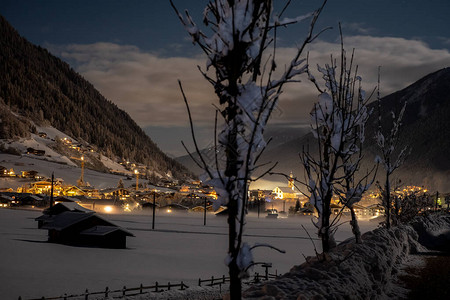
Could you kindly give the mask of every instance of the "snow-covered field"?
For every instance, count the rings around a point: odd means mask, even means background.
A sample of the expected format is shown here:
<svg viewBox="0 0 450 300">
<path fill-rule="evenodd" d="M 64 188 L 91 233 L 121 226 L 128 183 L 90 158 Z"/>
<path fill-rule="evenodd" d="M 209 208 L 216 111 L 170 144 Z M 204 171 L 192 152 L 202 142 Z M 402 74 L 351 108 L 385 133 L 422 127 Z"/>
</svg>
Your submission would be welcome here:
<svg viewBox="0 0 450 300">
<path fill-rule="evenodd" d="M 194 287 L 199 277 L 203 279 L 227 274 L 227 269 L 223 262 L 226 254 L 227 242 L 227 229 L 226 218 L 207 215 L 207 225 L 203 227 L 203 215 L 194 213 L 181 215 L 156 215 L 155 231 L 151 230 L 151 212 L 144 214 L 105 215 L 106 218 L 131 231 L 136 236 L 127 239 L 128 249 L 105 249 L 76 247 L 47 243 L 47 231 L 38 229 L 34 218 L 40 215 L 39 211 L 0 209 L 0 277 L 2 281 L 0 288 L 0 299 L 36 298 L 44 296 L 51 297 L 65 294 L 78 294 L 86 291 L 102 291 L 107 286 L 111 289 L 118 289 L 124 286 L 137 288 L 140 284 L 151 285 L 157 280 L 160 284 L 183 282 Z M 309 217 L 302 217 L 282 219 L 267 219 L 249 215 L 244 240 L 250 244 L 259 243 L 268 243 L 287 251 L 284 255 L 272 250 L 260 248 L 255 249 L 255 260 L 271 262 L 279 273 L 287 272 L 291 267 L 304 261 L 303 255 L 314 255 L 314 249 L 312 243 L 300 225 L 304 225 L 313 237 L 315 232 Z M 337 232 L 337 240 L 342 241 L 352 235 L 348 224 L 343 224 Z M 367 231 L 377 227 L 375 222 L 361 221 L 361 231 Z M 320 252 L 320 242 L 315 242 Z M 263 269 L 254 269 L 261 273 Z"/>
</svg>

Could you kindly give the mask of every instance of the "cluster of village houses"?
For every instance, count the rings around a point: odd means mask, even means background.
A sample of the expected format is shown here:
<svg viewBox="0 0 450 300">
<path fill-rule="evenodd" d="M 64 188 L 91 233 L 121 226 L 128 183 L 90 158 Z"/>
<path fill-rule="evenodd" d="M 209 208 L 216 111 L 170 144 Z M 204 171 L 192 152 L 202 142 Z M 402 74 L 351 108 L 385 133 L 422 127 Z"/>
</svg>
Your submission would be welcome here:
<svg viewBox="0 0 450 300">
<path fill-rule="evenodd" d="M 142 185 L 136 184 L 126 188 L 121 180 L 116 188 L 100 189 L 89 186 L 68 185 L 58 179 L 54 181 L 39 175 L 37 171 L 24 171 L 19 174 L 15 174 L 14 170 L 0 166 L 0 176 L 28 178 L 28 183 L 14 190 L 10 188 L 0 188 L 0 207 L 29 206 L 39 208 L 45 208 L 49 206 L 51 193 L 53 197 L 53 204 L 64 202 L 74 202 L 87 209 L 103 213 L 117 213 L 138 210 L 152 209 L 154 204 L 159 211 L 167 213 L 178 211 L 187 211 L 200 212 L 205 210 L 212 211 L 212 203 L 218 196 L 212 187 L 204 185 L 199 181 L 193 181 L 179 185 L 174 182 L 167 181 L 158 186 L 150 186 L 142 187 Z M 250 190 L 249 195 L 249 201 L 248 210 L 264 214 L 268 213 L 272 216 L 311 215 L 315 213 L 314 208 L 309 202 L 307 197 L 294 190 L 293 176 L 291 174 L 286 186 L 280 186 L 270 190 Z M 354 208 L 359 215 L 376 216 L 382 212 L 380 206 L 375 204 L 367 207 L 358 205 Z M 332 205 L 332 211 L 337 214 L 341 211 L 345 211 L 336 198 Z"/>
</svg>

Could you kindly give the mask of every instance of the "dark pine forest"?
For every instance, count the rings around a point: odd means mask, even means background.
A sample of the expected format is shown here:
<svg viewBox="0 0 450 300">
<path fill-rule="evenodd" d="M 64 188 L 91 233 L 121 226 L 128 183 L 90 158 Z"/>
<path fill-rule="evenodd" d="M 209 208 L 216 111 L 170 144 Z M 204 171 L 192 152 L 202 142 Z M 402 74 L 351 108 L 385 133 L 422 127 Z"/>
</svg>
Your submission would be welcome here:
<svg viewBox="0 0 450 300">
<path fill-rule="evenodd" d="M 187 169 L 179 163 L 165 155 L 157 146 L 131 118 L 128 114 L 104 97 L 86 80 L 66 63 L 49 53 L 46 49 L 32 44 L 18 34 L 18 32 L 0 15 L 0 138 L 25 137 L 35 130 L 29 120 L 40 125 L 49 124 L 77 140 L 97 146 L 101 153 L 109 157 L 117 157 L 144 164 L 157 171 L 166 172 L 170 170 L 175 177 L 180 178 L 189 173 Z"/>
</svg>

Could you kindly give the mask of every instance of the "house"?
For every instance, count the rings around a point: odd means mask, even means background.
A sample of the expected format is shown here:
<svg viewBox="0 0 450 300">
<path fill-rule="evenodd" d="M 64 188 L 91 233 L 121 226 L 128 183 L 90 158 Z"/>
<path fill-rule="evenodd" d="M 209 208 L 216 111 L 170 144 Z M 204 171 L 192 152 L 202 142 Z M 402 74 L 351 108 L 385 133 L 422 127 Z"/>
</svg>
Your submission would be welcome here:
<svg viewBox="0 0 450 300">
<path fill-rule="evenodd" d="M 297 194 L 292 188 L 288 187 L 276 187 L 273 191 L 274 196 L 275 194 L 275 199 L 283 199 L 281 200 L 288 199 L 293 199 L 297 197 Z"/>
<path fill-rule="evenodd" d="M 380 204 L 374 204 L 367 206 L 367 210 L 369 215 L 371 216 L 375 216 L 376 217 L 384 215 L 385 211 L 384 207 Z"/>
<path fill-rule="evenodd" d="M 130 192 L 127 189 L 123 188 L 111 188 L 100 191 L 100 193 L 102 197 L 111 199 L 114 198 L 119 198 L 123 199 L 128 197 L 130 196 Z"/>
<path fill-rule="evenodd" d="M 83 191 L 83 190 L 76 186 L 71 186 L 73 185 L 66 187 L 63 192 L 64 195 L 72 197 L 73 196 L 83 196 L 87 194 Z"/>
<path fill-rule="evenodd" d="M 25 153 L 29 154 L 33 154 L 39 156 L 44 156 L 45 154 L 45 150 L 34 149 L 34 148 L 29 147 L 28 149 L 27 147 L 27 152 Z"/>
<path fill-rule="evenodd" d="M 41 197 L 37 195 L 26 193 L 22 193 L 20 197 L 17 202 L 18 204 L 23 205 L 34 206 L 41 207 L 45 205 L 46 201 Z"/>
<path fill-rule="evenodd" d="M 109 248 L 122 249 L 126 248 L 126 236 L 134 236 L 133 234 L 120 227 L 110 226 L 96 226 L 89 229 L 82 231 L 80 234 L 85 242 L 90 245 L 97 245 L 103 248 Z"/>
<path fill-rule="evenodd" d="M 0 176 L 5 177 L 15 177 L 16 175 L 13 169 L 14 168 L 8 169 L 4 167 L 0 167 L 1 171 Z"/>
<path fill-rule="evenodd" d="M 135 236 L 128 231 L 108 221 L 95 213 L 72 211 L 65 211 L 52 216 L 45 221 L 41 228 L 48 230 L 48 241 L 51 242 L 77 246 L 83 246 L 109 248 L 126 248 L 126 236 Z"/>
<path fill-rule="evenodd" d="M 31 183 L 31 187 L 27 191 L 30 192 L 34 194 L 45 194 L 50 195 L 51 191 L 52 184 L 51 181 L 39 181 Z M 63 192 L 62 191 L 62 187 L 60 182 L 58 181 L 54 181 L 53 188 L 53 193 L 54 195 L 58 195 Z"/>
<path fill-rule="evenodd" d="M 53 220 L 53 216 L 69 211 L 76 212 L 92 213 L 94 212 L 81 206 L 74 202 L 61 202 L 59 203 L 54 205 L 48 208 L 43 211 L 43 215 L 42 215 L 34 220 L 38 221 L 38 228 L 42 228 L 43 225 Z"/>
<path fill-rule="evenodd" d="M 37 179 L 41 178 L 38 174 L 38 172 L 34 170 L 30 170 L 28 171 L 22 171 L 21 174 L 22 172 L 21 176 L 24 178 Z"/>
<path fill-rule="evenodd" d="M 100 194 L 98 189 L 93 187 L 88 186 L 84 186 L 79 188 L 84 192 L 85 197 L 86 196 L 91 197 L 100 198 Z"/>
<path fill-rule="evenodd" d="M 88 213 L 92 213 L 93 211 L 86 208 L 74 202 L 60 202 L 48 208 L 43 211 L 44 214 L 52 215 L 56 215 L 66 211 L 83 212 Z"/>
<path fill-rule="evenodd" d="M 0 194 L 0 207 L 7 207 L 11 206 L 11 204 L 14 200 L 13 198 L 9 196 L 4 194 Z"/>
<path fill-rule="evenodd" d="M 332 203 L 330 205 L 331 214 L 337 215 L 338 214 L 342 212 L 344 208 L 343 207 L 343 206 L 338 204 Z"/>
</svg>

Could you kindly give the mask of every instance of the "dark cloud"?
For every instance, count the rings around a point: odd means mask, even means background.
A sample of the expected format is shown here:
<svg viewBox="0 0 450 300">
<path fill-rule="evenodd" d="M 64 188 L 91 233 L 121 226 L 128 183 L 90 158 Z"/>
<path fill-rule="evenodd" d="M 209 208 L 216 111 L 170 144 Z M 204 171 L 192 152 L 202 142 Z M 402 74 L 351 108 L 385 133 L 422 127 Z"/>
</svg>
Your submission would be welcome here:
<svg viewBox="0 0 450 300">
<path fill-rule="evenodd" d="M 110 43 L 96 43 L 87 45 L 70 45 L 63 47 L 50 47 L 53 52 L 75 65 L 77 71 L 93 84 L 100 92 L 130 114 L 133 119 L 142 127 L 162 128 L 177 127 L 188 127 L 188 118 L 177 80 L 181 80 L 190 104 L 195 124 L 203 129 L 213 127 L 215 96 L 211 87 L 198 71 L 197 66 L 204 68 L 206 60 L 202 57 L 164 57 L 152 53 L 144 52 L 135 46 L 126 46 Z M 376 87 L 378 66 L 382 66 L 382 91 L 385 95 L 403 88 L 429 73 L 450 65 L 450 54 L 448 50 L 431 49 L 423 41 L 389 37 L 349 36 L 344 38 L 345 46 L 348 51 L 356 49 L 355 61 L 359 66 L 359 72 L 363 79 L 363 87 L 369 91 Z M 302 77 L 302 83 L 287 84 L 271 121 L 275 124 L 304 124 L 309 122 L 308 114 L 318 93 L 306 77 Z M 339 58 L 340 44 L 321 41 L 317 41 L 310 48 L 309 61 L 311 65 L 329 63 L 331 54 Z M 279 72 L 284 71 L 284 66 L 296 52 L 295 48 L 279 48 L 277 52 Z M 175 131 L 171 131 L 171 136 L 177 135 Z"/>
</svg>

